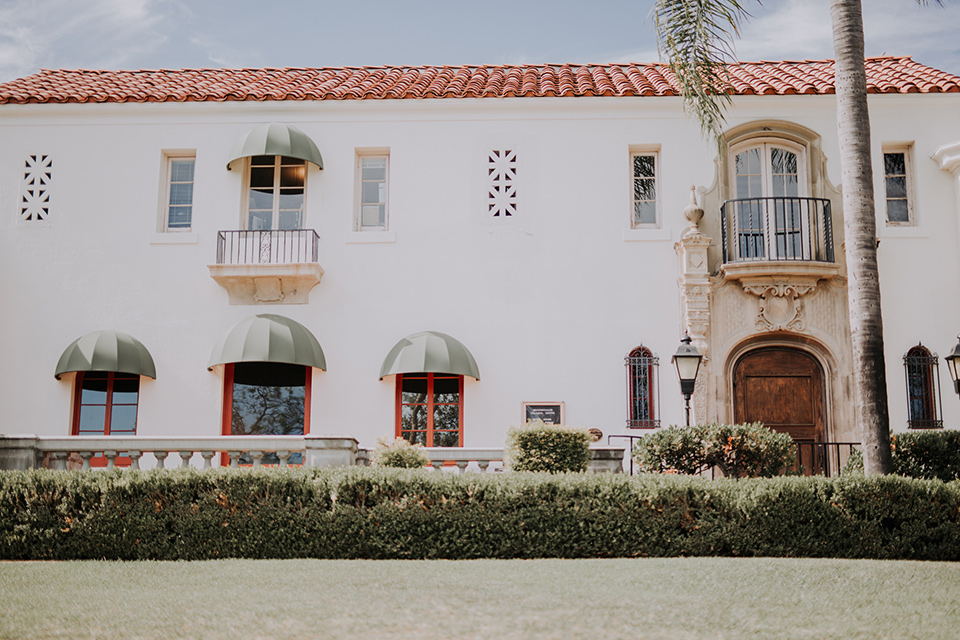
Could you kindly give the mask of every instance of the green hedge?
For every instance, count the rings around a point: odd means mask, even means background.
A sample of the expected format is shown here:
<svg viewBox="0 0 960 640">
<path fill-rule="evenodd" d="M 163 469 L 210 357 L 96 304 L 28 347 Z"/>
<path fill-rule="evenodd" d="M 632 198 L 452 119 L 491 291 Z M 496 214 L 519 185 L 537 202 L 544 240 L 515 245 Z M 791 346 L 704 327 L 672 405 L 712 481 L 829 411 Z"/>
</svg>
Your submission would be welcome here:
<svg viewBox="0 0 960 640">
<path fill-rule="evenodd" d="M 647 435 L 636 444 L 633 455 L 641 470 L 652 473 L 676 473 L 696 475 L 716 467 L 728 478 L 753 477 L 769 477 L 781 474 L 795 463 L 797 448 L 789 435 L 772 431 L 758 422 L 730 425 L 717 423 L 689 426 L 672 426 Z"/>
<path fill-rule="evenodd" d="M 523 427 L 512 427 L 508 429 L 504 455 L 504 464 L 508 469 L 516 471 L 566 472 L 579 472 L 586 471 L 590 457 L 589 444 L 592 438 L 587 430 L 563 425 L 546 424 L 541 420 L 527 422 Z"/>
<path fill-rule="evenodd" d="M 0 473 L 0 559 L 204 559 L 234 557 L 255 558 L 495 558 L 681 556 L 688 555 L 892 558 L 960 560 L 960 484 L 892 477 L 831 479 L 790 477 L 715 481 L 691 477 L 521 473 L 460 475 L 419 470 L 350 468 L 331 470 L 207 470 L 63 472 L 44 470 Z"/>
<path fill-rule="evenodd" d="M 891 435 L 892 460 L 895 474 L 914 478 L 935 479 L 947 482 L 960 479 L 960 430 L 930 430 L 899 433 Z M 844 474 L 863 474 L 862 452 L 854 450 L 844 470 Z"/>
</svg>

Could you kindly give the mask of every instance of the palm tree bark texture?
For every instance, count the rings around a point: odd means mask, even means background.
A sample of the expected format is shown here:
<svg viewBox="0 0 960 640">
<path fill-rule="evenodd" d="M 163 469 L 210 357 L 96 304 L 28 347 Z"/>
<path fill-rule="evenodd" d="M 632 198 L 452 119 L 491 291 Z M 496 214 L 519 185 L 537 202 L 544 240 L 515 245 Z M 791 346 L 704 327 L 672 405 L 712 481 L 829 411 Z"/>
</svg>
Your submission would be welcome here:
<svg viewBox="0 0 960 640">
<path fill-rule="evenodd" d="M 836 63 L 835 79 L 842 187 L 850 327 L 852 336 L 853 373 L 858 429 L 863 447 L 865 471 L 868 475 L 889 474 L 892 470 L 877 258 L 876 228 L 864 55 L 864 38 L 860 0 L 830 0 Z M 724 63 L 733 58 L 733 41 L 739 34 L 740 24 L 750 16 L 738 0 L 658 0 L 654 12 L 660 47 L 678 78 L 686 110 L 698 119 L 704 132 L 716 140 L 718 148 L 722 148 L 723 109 L 731 103 Z"/>
</svg>

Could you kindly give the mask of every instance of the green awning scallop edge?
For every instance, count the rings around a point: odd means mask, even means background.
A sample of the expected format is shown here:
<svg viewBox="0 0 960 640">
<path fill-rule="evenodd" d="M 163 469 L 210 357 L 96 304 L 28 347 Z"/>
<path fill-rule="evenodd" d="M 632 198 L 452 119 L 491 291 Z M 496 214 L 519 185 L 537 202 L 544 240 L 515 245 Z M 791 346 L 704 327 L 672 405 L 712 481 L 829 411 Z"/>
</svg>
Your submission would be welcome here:
<svg viewBox="0 0 960 640">
<path fill-rule="evenodd" d="M 469 376 L 479 380 L 480 376 L 478 367 L 474 358 L 468 349 L 456 339 L 446 334 L 433 331 L 423 331 L 403 338 L 388 353 L 381 367 L 380 378 L 395 374 L 433 372 Z"/>
<path fill-rule="evenodd" d="M 262 155 L 278 155 L 296 158 L 315 164 L 319 169 L 323 169 L 323 162 L 319 149 L 309 136 L 294 126 L 277 123 L 269 123 L 255 127 L 247 133 L 234 145 L 226 165 L 229 171 L 233 162 L 241 158 Z"/>
<path fill-rule="evenodd" d="M 86 371 L 98 371 L 119 372 L 156 378 L 156 369 L 152 356 L 142 343 L 128 334 L 111 330 L 102 330 L 89 333 L 72 342 L 63 352 L 57 364 L 54 376 L 59 380 L 62 373 Z"/>
<path fill-rule="evenodd" d="M 306 327 L 288 317 L 272 314 L 259 314 L 240 321 L 229 330 L 218 342 L 214 348 L 208 366 L 208 370 L 220 364 L 243 362 L 267 362 L 304 365 L 326 370 L 326 363 L 323 351 L 317 339 Z"/>
</svg>

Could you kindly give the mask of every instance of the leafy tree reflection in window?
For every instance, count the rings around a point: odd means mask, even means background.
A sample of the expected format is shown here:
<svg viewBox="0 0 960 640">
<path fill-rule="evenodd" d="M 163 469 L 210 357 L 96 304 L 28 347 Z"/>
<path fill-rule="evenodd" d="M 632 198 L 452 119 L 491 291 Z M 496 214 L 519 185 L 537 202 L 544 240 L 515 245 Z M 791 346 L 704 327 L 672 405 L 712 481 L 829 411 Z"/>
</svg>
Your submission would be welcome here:
<svg viewBox="0 0 960 640">
<path fill-rule="evenodd" d="M 630 352 L 626 359 L 629 412 L 627 426 L 631 428 L 655 428 L 660 426 L 660 422 L 657 416 L 658 358 L 647 348 L 641 345 Z"/>
<path fill-rule="evenodd" d="M 310 368 L 301 365 L 253 362 L 233 364 L 231 435 L 301 435 L 305 434 L 306 414 L 306 398 L 308 393 Z M 275 464 L 279 461 L 274 453 L 264 455 L 263 464 Z M 292 464 L 302 464 L 302 454 L 296 453 L 290 456 L 288 462 Z M 248 463 L 245 458 L 241 458 L 241 464 Z"/>
<path fill-rule="evenodd" d="M 462 402 L 463 376 L 431 373 L 416 373 L 397 375 L 397 436 L 425 446 L 446 447 L 462 446 Z"/>
<path fill-rule="evenodd" d="M 939 393 L 938 356 L 920 344 L 910 349 L 903 358 L 906 372 L 906 385 L 908 405 L 908 428 L 940 428 L 944 425 L 940 416 Z"/>
</svg>

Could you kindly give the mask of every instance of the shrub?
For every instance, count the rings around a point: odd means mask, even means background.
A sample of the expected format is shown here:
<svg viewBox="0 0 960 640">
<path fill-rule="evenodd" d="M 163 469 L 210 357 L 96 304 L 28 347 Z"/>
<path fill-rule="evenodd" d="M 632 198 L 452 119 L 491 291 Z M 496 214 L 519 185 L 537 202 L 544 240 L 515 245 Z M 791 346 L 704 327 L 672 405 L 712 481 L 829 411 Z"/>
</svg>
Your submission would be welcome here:
<svg viewBox="0 0 960 640">
<path fill-rule="evenodd" d="M 714 423 L 689 427 L 672 426 L 646 436 L 636 444 L 633 454 L 642 471 L 656 473 L 677 473 L 695 475 L 717 466 L 727 478 L 776 476 L 795 462 L 796 450 L 794 443 L 788 435 L 775 432 L 758 423 L 731 425 Z"/>
<path fill-rule="evenodd" d="M 382 438 L 377 438 L 377 445 L 372 454 L 372 462 L 374 466 L 400 468 L 423 468 L 431 463 L 420 444 L 413 444 L 401 437 L 398 437 L 392 441 L 388 441 Z"/>
<path fill-rule="evenodd" d="M 960 560 L 960 484 L 894 477 L 836 479 L 791 477 L 733 480 L 661 475 L 508 473 L 504 474 L 423 473 L 418 470 L 356 467 L 333 469 L 241 469 L 69 472 L 44 470 L 0 473 L 0 559 L 122 559 L 183 560 L 229 558 L 326 558 L 415 559 L 632 557 L 697 555 L 819 557 Z"/>
<path fill-rule="evenodd" d="M 927 479 L 936 479 L 946 482 L 960 479 L 960 430 L 933 430 L 899 433 L 891 435 L 891 455 L 895 474 L 907 477 Z M 863 462 L 862 453 L 855 449 L 843 471 L 843 475 L 855 475 L 863 473 Z"/>
<path fill-rule="evenodd" d="M 516 471 L 577 472 L 586 471 L 590 456 L 589 444 L 592 439 L 588 431 L 567 426 L 546 424 L 540 420 L 528 422 L 524 427 L 512 427 L 508 430 L 503 462 L 507 468 Z"/>
</svg>

